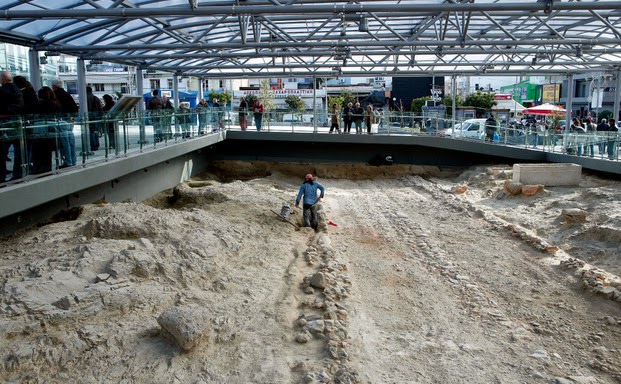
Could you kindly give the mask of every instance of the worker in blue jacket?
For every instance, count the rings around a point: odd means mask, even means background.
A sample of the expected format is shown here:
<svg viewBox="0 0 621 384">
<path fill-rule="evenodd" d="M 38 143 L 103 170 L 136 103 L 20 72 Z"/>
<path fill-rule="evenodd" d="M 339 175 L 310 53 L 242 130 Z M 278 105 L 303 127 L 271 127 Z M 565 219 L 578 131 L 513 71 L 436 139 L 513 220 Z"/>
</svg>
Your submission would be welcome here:
<svg viewBox="0 0 621 384">
<path fill-rule="evenodd" d="M 298 207 L 303 195 L 303 211 L 304 227 L 311 227 L 317 231 L 318 223 L 317 208 L 316 203 L 321 201 L 324 196 L 324 187 L 319 183 L 315 181 L 312 174 L 306 174 L 304 183 L 300 187 L 294 206 Z M 321 192 L 319 196 L 317 190 Z"/>
</svg>

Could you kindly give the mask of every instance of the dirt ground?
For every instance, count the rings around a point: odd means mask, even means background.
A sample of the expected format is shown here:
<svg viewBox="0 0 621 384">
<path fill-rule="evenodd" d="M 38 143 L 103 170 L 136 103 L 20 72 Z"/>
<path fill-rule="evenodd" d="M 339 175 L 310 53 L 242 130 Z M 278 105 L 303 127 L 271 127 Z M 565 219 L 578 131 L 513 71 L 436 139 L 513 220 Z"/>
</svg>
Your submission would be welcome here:
<svg viewBox="0 0 621 384">
<path fill-rule="evenodd" d="M 585 174 L 579 187 L 546 187 L 533 196 L 511 195 L 503 187 L 513 174 L 510 166 L 492 166 L 450 171 L 412 166 L 376 167 L 350 164 L 288 165 L 222 162 L 205 174 L 141 203 L 94 204 L 83 207 L 67 221 L 48 224 L 1 240 L 0 287 L 0 381 L 11 383 L 542 383 L 621 383 L 621 247 L 621 182 Z M 311 171 L 327 189 L 321 206 L 319 231 L 297 227 L 303 213 L 292 205 L 303 175 Z M 158 324 L 158 317 L 169 308 L 182 308 L 195 315 L 192 322 L 205 331 L 196 347 L 186 350 Z M 286 202 L 292 206 L 291 223 L 286 223 L 277 214 Z"/>
</svg>

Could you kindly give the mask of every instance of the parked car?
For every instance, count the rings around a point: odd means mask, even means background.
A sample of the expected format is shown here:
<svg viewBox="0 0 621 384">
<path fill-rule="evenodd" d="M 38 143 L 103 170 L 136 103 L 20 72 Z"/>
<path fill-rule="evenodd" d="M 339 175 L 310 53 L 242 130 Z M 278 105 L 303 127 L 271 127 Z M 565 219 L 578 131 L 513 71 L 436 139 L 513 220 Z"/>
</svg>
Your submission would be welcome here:
<svg viewBox="0 0 621 384">
<path fill-rule="evenodd" d="M 450 128 L 442 130 L 438 133 L 441 135 L 459 137 L 469 138 L 476 139 L 483 139 L 485 135 L 485 123 L 486 119 L 470 119 L 455 125 L 454 130 Z"/>
</svg>

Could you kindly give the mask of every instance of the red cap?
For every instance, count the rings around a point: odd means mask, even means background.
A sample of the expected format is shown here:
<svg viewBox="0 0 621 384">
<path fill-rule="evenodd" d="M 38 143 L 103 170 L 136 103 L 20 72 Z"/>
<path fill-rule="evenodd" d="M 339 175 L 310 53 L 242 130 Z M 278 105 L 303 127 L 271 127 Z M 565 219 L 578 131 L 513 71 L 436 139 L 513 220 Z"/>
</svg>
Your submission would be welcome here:
<svg viewBox="0 0 621 384">
<path fill-rule="evenodd" d="M 305 180 L 311 180 L 313 179 L 313 175 L 309 173 L 309 175 L 308 173 L 305 177 Z"/>
</svg>

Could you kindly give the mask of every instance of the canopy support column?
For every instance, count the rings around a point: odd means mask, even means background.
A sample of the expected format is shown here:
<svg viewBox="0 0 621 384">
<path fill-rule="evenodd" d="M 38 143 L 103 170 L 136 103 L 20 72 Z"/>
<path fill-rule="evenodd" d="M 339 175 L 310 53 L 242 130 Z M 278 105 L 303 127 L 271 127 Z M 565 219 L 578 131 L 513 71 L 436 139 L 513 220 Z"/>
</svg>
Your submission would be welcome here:
<svg viewBox="0 0 621 384">
<path fill-rule="evenodd" d="M 142 98 L 144 97 L 143 78 L 143 69 L 139 67 L 136 70 L 136 84 L 137 94 Z M 142 113 L 145 109 L 145 107 L 144 102 L 140 102 L 139 104 L 138 102 L 138 111 Z"/>
<path fill-rule="evenodd" d="M 83 158 L 83 162 L 86 162 L 86 156 L 94 154 L 90 151 L 89 142 L 88 108 L 86 89 L 86 71 L 85 60 L 82 58 L 77 58 L 77 85 L 79 105 L 79 115 L 81 130 L 81 137 L 82 149 L 81 154 Z"/>
<path fill-rule="evenodd" d="M 178 86 L 179 78 L 178 73 L 174 73 L 173 76 L 173 90 L 174 96 L 173 100 L 174 107 L 175 109 L 179 108 L 179 103 Z"/>
<path fill-rule="evenodd" d="M 29 63 L 30 81 L 34 88 L 37 92 L 42 86 L 40 66 L 39 52 L 35 50 L 31 49 L 29 52 Z"/>
<path fill-rule="evenodd" d="M 456 79 L 456 75 L 452 75 L 451 79 L 452 97 L 452 137 L 455 137 L 455 133 L 456 115 L 456 100 L 457 94 Z"/>
<path fill-rule="evenodd" d="M 313 82 L 313 128 L 314 134 L 318 132 L 317 122 L 316 103 L 316 76 L 312 76 Z"/>
<path fill-rule="evenodd" d="M 141 146 L 149 142 L 146 138 L 145 119 L 145 109 L 144 100 L 138 103 L 138 111 L 139 133 L 140 137 L 138 142 Z M 144 99 L 144 95 L 143 78 L 144 76 L 142 67 L 136 67 L 136 85 L 137 93 L 140 97 Z"/>
<path fill-rule="evenodd" d="M 204 80 L 203 78 L 199 78 L 198 95 L 197 105 L 204 97 Z"/>
<path fill-rule="evenodd" d="M 621 99 L 621 69 L 617 67 L 616 76 L 615 92 L 614 105 L 614 113 L 613 117 L 615 118 L 615 121 L 621 121 L 620 112 L 621 105 L 620 107 Z"/>
<path fill-rule="evenodd" d="M 566 124 L 563 137 L 563 143 L 566 148 L 571 124 L 571 113 L 573 104 L 574 88 L 575 87 L 574 80 L 574 74 L 571 73 L 567 75 L 567 96 L 566 111 L 565 116 Z"/>
</svg>

